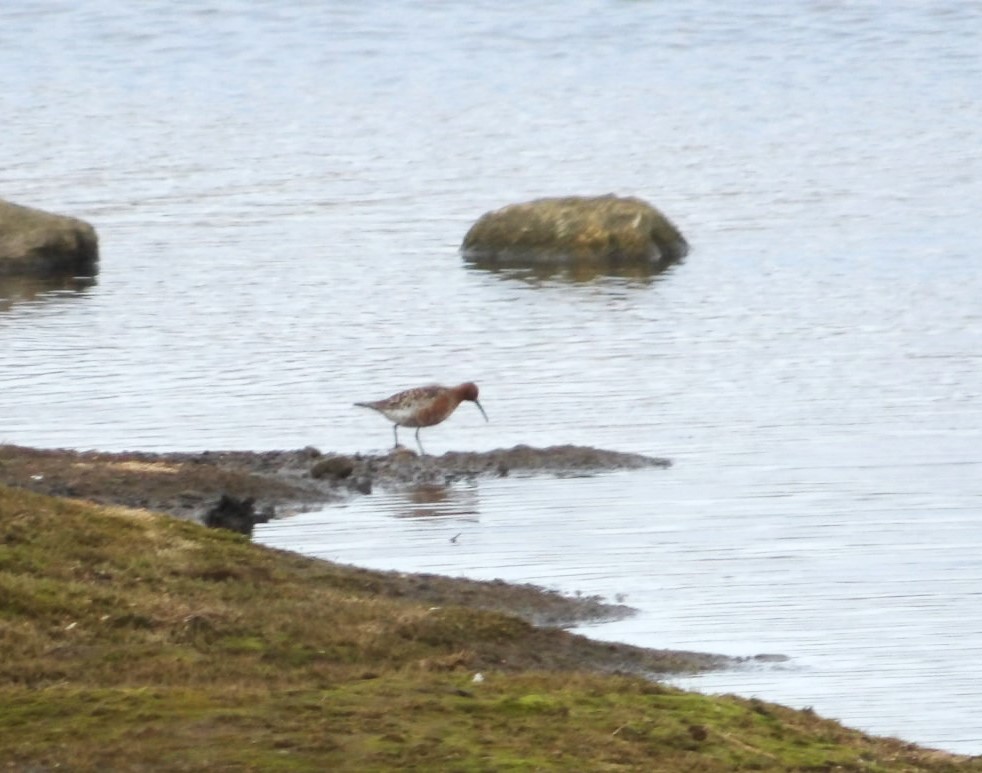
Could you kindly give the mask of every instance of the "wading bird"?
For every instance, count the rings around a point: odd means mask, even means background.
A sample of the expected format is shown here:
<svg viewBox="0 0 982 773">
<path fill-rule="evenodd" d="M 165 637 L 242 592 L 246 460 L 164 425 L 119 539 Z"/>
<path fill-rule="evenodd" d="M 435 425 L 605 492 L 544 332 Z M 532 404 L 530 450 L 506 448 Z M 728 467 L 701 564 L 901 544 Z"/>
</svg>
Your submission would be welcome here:
<svg viewBox="0 0 982 773">
<path fill-rule="evenodd" d="M 487 422 L 488 418 L 478 399 L 478 388 L 476 384 L 468 382 L 454 387 L 435 385 L 419 387 L 403 391 L 381 400 L 355 403 L 356 406 L 369 408 L 380 413 L 393 422 L 395 448 L 399 446 L 397 429 L 400 426 L 417 428 L 415 435 L 421 454 L 425 454 L 419 436 L 419 430 L 423 427 L 433 426 L 446 420 L 463 401 L 471 401 L 478 407 Z"/>
</svg>

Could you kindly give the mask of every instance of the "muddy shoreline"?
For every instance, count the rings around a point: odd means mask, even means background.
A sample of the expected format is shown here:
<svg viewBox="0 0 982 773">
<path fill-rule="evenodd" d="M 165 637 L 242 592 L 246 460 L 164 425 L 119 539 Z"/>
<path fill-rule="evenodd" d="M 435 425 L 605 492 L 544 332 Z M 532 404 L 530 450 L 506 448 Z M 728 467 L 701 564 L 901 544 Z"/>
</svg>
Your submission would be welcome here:
<svg viewBox="0 0 982 773">
<path fill-rule="evenodd" d="M 370 494 L 375 489 L 411 489 L 418 486 L 448 485 L 462 479 L 542 474 L 578 476 L 617 470 L 670 466 L 669 460 L 575 446 L 535 449 L 525 446 L 483 453 L 450 452 L 440 456 L 420 456 L 401 447 L 385 455 L 330 455 L 311 447 L 287 451 L 211 451 L 196 453 L 99 452 L 0 445 L 0 483 L 48 495 L 81 499 L 104 505 L 143 509 L 250 534 L 254 524 Z M 565 626 L 575 621 L 617 619 L 633 613 L 631 608 L 589 597 L 569 598 L 534 587 L 391 573 L 396 592 L 416 596 L 430 603 L 459 603 L 515 613 L 537 625 Z"/>
<path fill-rule="evenodd" d="M 203 523 L 223 499 L 234 507 L 246 502 L 259 520 L 281 517 L 384 489 L 409 488 L 420 485 L 448 484 L 463 479 L 532 475 L 581 476 L 613 471 L 671 466 L 669 460 L 575 446 L 536 449 L 523 446 L 484 453 L 451 452 L 437 457 L 421 456 L 402 448 L 385 455 L 336 455 L 309 448 L 287 451 L 213 451 L 198 453 L 99 452 L 0 445 L 0 484 L 54 496 L 82 499 L 104 505 L 145 509 Z M 413 600 L 433 606 L 458 605 L 516 615 L 538 627 L 563 628 L 579 623 L 619 619 L 635 613 L 633 608 L 591 596 L 567 596 L 535 586 L 396 572 L 380 572 L 354 567 L 342 567 L 354 584 L 384 596 Z M 703 671 L 771 657 L 735 659 L 713 654 L 651 649 L 574 637 L 556 640 L 563 645 L 555 652 L 538 655 L 589 670 L 658 674 Z"/>
<path fill-rule="evenodd" d="M 264 518 L 282 517 L 358 496 L 368 495 L 375 489 L 403 489 L 421 485 L 448 484 L 467 479 L 529 475 L 579 476 L 621 470 L 671 466 L 670 460 L 578 446 L 557 446 L 541 449 L 524 446 L 486 452 L 449 452 L 439 456 L 421 456 L 402 447 L 384 455 L 348 455 L 325 453 L 313 447 L 283 451 L 209 451 L 194 453 L 105 452 L 64 449 L 38 449 L 0 444 L 0 483 L 51 495 L 85 499 L 102 504 L 142 508 L 204 523 L 208 513 L 224 496 L 237 500 L 252 500 L 256 513 Z"/>
</svg>

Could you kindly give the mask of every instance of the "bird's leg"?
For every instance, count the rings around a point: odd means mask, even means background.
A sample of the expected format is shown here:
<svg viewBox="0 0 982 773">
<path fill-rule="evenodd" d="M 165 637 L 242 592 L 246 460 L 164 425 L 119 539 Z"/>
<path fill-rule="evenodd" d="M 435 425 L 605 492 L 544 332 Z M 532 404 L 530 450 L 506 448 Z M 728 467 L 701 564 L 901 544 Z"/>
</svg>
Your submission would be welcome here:
<svg viewBox="0 0 982 773">
<path fill-rule="evenodd" d="M 394 448 L 398 448 L 399 447 L 397 430 L 398 430 L 398 424 L 394 424 L 393 426 L 394 434 Z"/>
<path fill-rule="evenodd" d="M 415 436 L 421 455 L 425 455 L 425 452 L 422 446 L 419 436 L 419 432 L 422 427 L 418 427 L 415 432 Z"/>
</svg>

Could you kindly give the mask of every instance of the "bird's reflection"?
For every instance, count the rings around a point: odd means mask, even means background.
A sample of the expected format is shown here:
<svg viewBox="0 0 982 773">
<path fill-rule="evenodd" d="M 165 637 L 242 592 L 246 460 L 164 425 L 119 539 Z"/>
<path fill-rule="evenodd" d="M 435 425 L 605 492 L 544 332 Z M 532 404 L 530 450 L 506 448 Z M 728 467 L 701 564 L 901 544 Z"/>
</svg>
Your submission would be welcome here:
<svg viewBox="0 0 982 773">
<path fill-rule="evenodd" d="M 395 517 L 420 519 L 449 518 L 477 521 L 479 517 L 477 489 L 476 485 L 462 486 L 449 486 L 437 484 L 421 484 L 405 491 L 393 499 Z"/>
</svg>

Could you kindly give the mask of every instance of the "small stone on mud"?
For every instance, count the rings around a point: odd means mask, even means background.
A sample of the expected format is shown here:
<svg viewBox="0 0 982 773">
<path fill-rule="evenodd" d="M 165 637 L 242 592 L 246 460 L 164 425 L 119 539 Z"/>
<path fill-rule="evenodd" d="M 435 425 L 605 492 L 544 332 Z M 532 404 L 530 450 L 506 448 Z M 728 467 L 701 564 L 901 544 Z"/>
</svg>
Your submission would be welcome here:
<svg viewBox="0 0 982 773">
<path fill-rule="evenodd" d="M 315 463 L 310 469 L 311 476 L 316 479 L 329 478 L 337 480 L 342 480 L 350 476 L 354 469 L 354 461 L 349 457 L 341 455 L 335 455 L 326 457 Z"/>
</svg>

